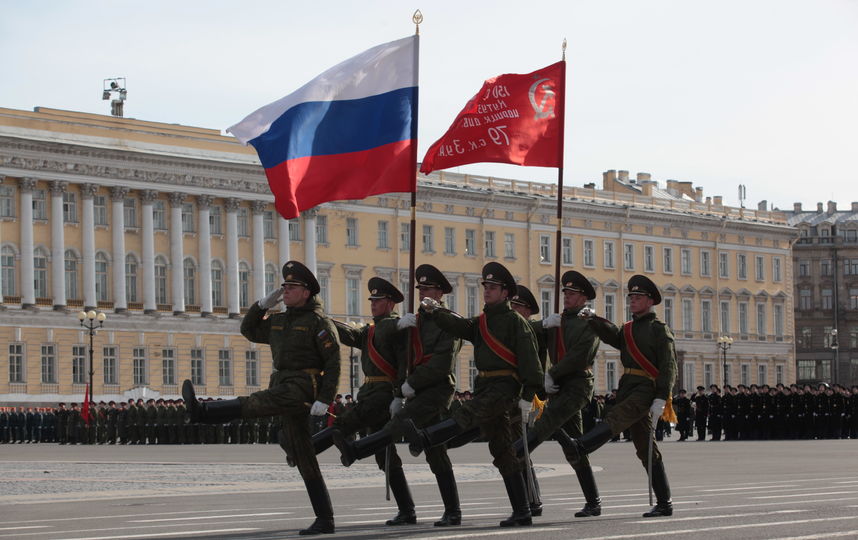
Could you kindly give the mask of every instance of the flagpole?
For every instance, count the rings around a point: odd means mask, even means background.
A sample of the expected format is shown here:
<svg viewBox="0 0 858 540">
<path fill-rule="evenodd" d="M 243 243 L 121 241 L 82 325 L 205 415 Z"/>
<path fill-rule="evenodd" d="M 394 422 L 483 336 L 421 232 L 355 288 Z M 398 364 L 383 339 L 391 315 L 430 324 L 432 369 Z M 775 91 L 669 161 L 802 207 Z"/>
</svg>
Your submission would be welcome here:
<svg viewBox="0 0 858 540">
<path fill-rule="evenodd" d="M 566 52 L 567 42 L 565 38 L 562 45 L 562 61 L 560 81 L 563 86 L 557 99 L 555 110 L 559 117 L 559 136 L 558 140 L 559 152 L 556 229 L 555 254 L 555 262 L 554 313 L 560 312 L 560 293 L 561 287 L 560 276 L 563 212 L 563 193 L 564 155 L 565 115 L 566 75 Z"/>
<path fill-rule="evenodd" d="M 412 184 L 409 237 L 409 253 L 408 308 L 405 312 L 414 313 L 415 297 L 415 275 L 416 253 L 415 249 L 416 239 L 416 206 L 417 184 L 417 153 L 418 131 L 418 108 L 419 86 L 419 25 L 424 19 L 419 9 L 414 12 L 412 19 L 415 25 L 414 70 L 414 99 L 412 104 L 411 127 L 411 162 L 413 166 L 410 171 Z M 409 347 L 409 367 L 411 364 L 411 347 Z"/>
</svg>

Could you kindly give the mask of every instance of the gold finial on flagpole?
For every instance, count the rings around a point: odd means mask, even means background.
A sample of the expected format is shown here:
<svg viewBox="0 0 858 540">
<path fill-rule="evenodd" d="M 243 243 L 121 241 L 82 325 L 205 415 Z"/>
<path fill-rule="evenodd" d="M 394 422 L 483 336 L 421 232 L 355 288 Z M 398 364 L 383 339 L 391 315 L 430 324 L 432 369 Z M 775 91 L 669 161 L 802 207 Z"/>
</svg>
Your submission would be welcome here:
<svg viewBox="0 0 858 540">
<path fill-rule="evenodd" d="M 565 37 L 562 44 L 562 60 L 565 61 L 566 59 L 566 55 L 567 41 Z"/>
<path fill-rule="evenodd" d="M 414 12 L 414 13 L 412 17 L 412 21 L 416 24 L 415 34 L 419 36 L 419 26 L 422 22 L 423 20 L 423 16 L 420 10 L 419 9 Z"/>
</svg>

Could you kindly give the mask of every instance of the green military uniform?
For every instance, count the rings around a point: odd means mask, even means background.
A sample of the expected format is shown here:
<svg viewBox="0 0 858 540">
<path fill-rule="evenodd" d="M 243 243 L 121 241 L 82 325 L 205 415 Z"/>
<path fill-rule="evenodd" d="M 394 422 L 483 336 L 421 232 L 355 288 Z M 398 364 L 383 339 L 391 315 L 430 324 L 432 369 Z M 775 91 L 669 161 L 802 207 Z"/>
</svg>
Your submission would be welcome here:
<svg viewBox="0 0 858 540">
<path fill-rule="evenodd" d="M 145 442 L 148 444 L 156 444 L 158 439 L 158 434 L 157 432 L 159 424 L 158 413 L 158 409 L 154 401 L 150 399 L 147 403 L 145 411 L 145 421 L 146 425 L 145 434 Z"/>
</svg>

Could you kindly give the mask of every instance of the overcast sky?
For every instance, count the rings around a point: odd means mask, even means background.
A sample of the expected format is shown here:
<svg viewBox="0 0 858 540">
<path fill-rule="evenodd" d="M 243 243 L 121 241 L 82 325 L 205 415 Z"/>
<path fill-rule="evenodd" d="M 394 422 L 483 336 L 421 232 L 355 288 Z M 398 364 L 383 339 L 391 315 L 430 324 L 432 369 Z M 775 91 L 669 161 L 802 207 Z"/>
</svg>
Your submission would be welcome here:
<svg viewBox="0 0 858 540">
<path fill-rule="evenodd" d="M 37 106 L 109 114 L 109 103 L 101 100 L 103 78 L 127 76 L 126 117 L 224 130 L 257 108 L 290 93 L 327 68 L 374 45 L 413 34 L 412 12 L 419 7 L 425 18 L 421 27 L 419 156 L 442 135 L 460 109 L 488 77 L 510 72 L 526 73 L 560 60 L 562 38 L 569 39 L 565 184 L 578 186 L 595 181 L 601 187 L 601 173 L 609 168 L 650 173 L 663 186 L 666 179 L 690 181 L 707 195 L 723 195 L 727 204 L 738 205 L 737 185 L 746 184 L 749 207 L 764 199 L 781 208 L 833 199 L 843 207 L 858 199 L 858 5 L 858 0 L 722 0 L 717 2 L 663 1 L 439 1 L 416 3 L 401 1 L 182 1 L 112 2 L 0 0 L 0 107 L 30 110 Z M 460 172 L 539 181 L 556 181 L 556 169 L 478 164 L 456 169 Z"/>
</svg>

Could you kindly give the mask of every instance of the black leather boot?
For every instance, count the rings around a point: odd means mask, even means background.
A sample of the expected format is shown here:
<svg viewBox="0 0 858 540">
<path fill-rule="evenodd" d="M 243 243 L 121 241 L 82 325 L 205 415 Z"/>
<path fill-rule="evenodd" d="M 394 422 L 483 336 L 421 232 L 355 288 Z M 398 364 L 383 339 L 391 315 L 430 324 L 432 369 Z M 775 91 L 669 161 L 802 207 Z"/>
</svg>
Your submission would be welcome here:
<svg viewBox="0 0 858 540">
<path fill-rule="evenodd" d="M 222 400 L 216 401 L 198 402 L 195 393 L 193 386 L 190 380 L 183 381 L 182 392 L 183 398 L 187 406 L 187 412 L 192 423 L 196 422 L 203 423 L 214 424 L 225 423 L 241 417 L 241 405 L 239 399 Z"/>
<path fill-rule="evenodd" d="M 537 517 L 541 516 L 543 512 L 543 508 L 538 481 L 535 470 L 532 466 L 531 469 L 531 473 L 533 481 L 533 490 L 532 493 L 527 478 L 527 471 L 522 471 L 523 478 L 527 492 L 528 499 L 530 510 L 532 517 Z"/>
<path fill-rule="evenodd" d="M 601 515 L 601 502 L 592 469 L 590 466 L 574 468 L 586 502 L 582 510 L 574 514 L 575 517 L 589 517 Z"/>
<path fill-rule="evenodd" d="M 612 439 L 613 435 L 611 429 L 607 423 L 598 423 L 592 429 L 578 439 L 572 439 L 561 429 L 553 436 L 564 449 L 568 459 L 574 462 L 582 456 L 591 453 Z"/>
<path fill-rule="evenodd" d="M 312 441 L 316 455 L 330 448 L 333 444 L 333 432 L 337 430 L 331 427 L 326 427 L 312 436 Z M 291 455 L 289 447 L 286 443 L 286 439 L 285 432 L 281 429 L 278 434 L 278 441 L 281 448 L 286 454 L 286 462 L 288 466 L 295 467 L 296 463 L 293 456 Z"/>
<path fill-rule="evenodd" d="M 344 466 L 348 467 L 356 461 L 373 455 L 382 450 L 387 446 L 392 443 L 392 436 L 389 428 L 384 428 L 365 437 L 352 441 L 347 440 L 340 430 L 334 430 L 333 437 L 333 444 L 341 451 L 341 461 Z"/>
<path fill-rule="evenodd" d="M 463 429 L 452 419 L 447 419 L 424 429 L 417 428 L 413 421 L 407 418 L 403 419 L 396 415 L 394 422 L 397 422 L 397 429 L 409 443 L 409 450 L 412 456 L 418 457 L 425 449 L 447 442 L 450 439 L 462 433 Z"/>
<path fill-rule="evenodd" d="M 537 435 L 534 430 L 530 429 L 527 432 L 527 442 L 529 451 L 531 452 L 539 446 L 542 441 L 539 441 Z M 512 444 L 518 458 L 524 458 L 524 439 L 520 438 Z"/>
<path fill-rule="evenodd" d="M 457 526 L 461 524 L 461 514 L 459 497 L 453 469 L 436 474 L 436 478 L 441 496 L 444 506 L 444 513 L 440 519 L 433 524 L 437 527 L 452 526 Z"/>
<path fill-rule="evenodd" d="M 653 461 L 652 466 L 652 485 L 656 498 L 657 504 L 650 511 L 643 514 L 643 517 L 654 517 L 671 516 L 673 512 L 670 490 L 663 461 Z"/>
<path fill-rule="evenodd" d="M 386 521 L 386 525 L 392 526 L 416 524 L 417 521 L 416 516 L 414 502 L 402 468 L 398 467 L 389 470 L 391 491 L 397 503 L 398 509 L 397 515 L 392 519 Z"/>
<path fill-rule="evenodd" d="M 446 443 L 447 448 L 449 449 L 461 447 L 473 441 L 479 437 L 480 433 L 480 428 L 476 427 L 459 434 L 448 440 Z"/>
<path fill-rule="evenodd" d="M 517 472 L 512 474 L 503 475 L 504 482 L 513 511 L 510 517 L 500 522 L 500 527 L 523 526 L 528 526 L 532 525 L 532 518 L 529 505 L 527 498 L 526 489 L 522 474 Z"/>
<path fill-rule="evenodd" d="M 306 479 L 304 481 L 314 512 L 316 519 L 310 527 L 299 531 L 299 535 L 333 534 L 335 531 L 333 511 L 329 495 L 323 478 L 319 477 L 320 478 Z"/>
</svg>

